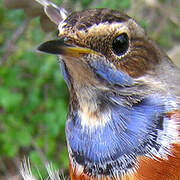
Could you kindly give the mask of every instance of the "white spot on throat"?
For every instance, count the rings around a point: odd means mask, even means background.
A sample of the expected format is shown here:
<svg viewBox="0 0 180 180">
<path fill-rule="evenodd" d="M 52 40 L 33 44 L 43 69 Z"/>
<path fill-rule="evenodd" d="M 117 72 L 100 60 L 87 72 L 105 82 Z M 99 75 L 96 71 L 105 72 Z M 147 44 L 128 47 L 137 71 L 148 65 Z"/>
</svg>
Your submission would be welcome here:
<svg viewBox="0 0 180 180">
<path fill-rule="evenodd" d="M 94 130 L 95 130 L 99 127 L 104 127 L 108 121 L 109 122 L 111 119 L 111 114 L 110 110 L 107 109 L 103 112 L 98 111 L 100 110 L 93 111 L 95 112 L 89 111 L 91 110 L 86 107 L 88 106 L 86 106 L 81 110 L 79 112 L 79 116 L 81 120 L 81 124 L 84 131 L 85 128 L 87 128 L 93 131 Z"/>
</svg>

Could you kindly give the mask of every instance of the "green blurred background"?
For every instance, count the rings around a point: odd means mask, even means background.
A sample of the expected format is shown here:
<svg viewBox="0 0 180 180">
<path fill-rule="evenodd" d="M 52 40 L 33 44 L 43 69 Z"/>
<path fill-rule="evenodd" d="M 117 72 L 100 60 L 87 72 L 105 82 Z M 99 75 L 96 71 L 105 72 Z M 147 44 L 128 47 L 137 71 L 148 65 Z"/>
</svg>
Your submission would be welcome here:
<svg viewBox="0 0 180 180">
<path fill-rule="evenodd" d="M 52 25 L 47 23 L 47 19 L 43 21 L 43 12 L 38 5 L 31 0 L 0 0 L 0 180 L 7 179 L 20 179 L 18 167 L 21 160 L 25 157 L 29 157 L 33 165 L 33 170 L 35 174 L 41 174 L 43 178 L 46 174 L 43 164 L 48 161 L 52 162 L 53 166 L 68 173 L 68 156 L 65 137 L 65 125 L 68 107 L 68 90 L 62 76 L 55 56 L 39 54 L 35 50 L 38 45 L 47 40 L 56 38 L 57 30 L 49 32 L 53 27 Z M 87 8 L 102 7 L 117 9 L 124 11 L 134 18 L 147 30 L 149 34 L 172 58 L 177 65 L 180 64 L 180 0 L 83 0 L 65 0 L 62 5 L 70 9 L 79 10 Z M 62 4 L 60 0 L 55 1 L 58 5 Z"/>
</svg>

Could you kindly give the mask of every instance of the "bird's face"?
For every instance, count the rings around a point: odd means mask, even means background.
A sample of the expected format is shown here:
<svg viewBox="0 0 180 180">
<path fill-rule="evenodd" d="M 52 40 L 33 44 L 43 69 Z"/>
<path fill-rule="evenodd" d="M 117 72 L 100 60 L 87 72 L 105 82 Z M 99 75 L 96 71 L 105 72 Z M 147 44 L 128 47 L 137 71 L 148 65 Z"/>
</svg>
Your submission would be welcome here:
<svg viewBox="0 0 180 180">
<path fill-rule="evenodd" d="M 137 78 L 154 69 L 155 65 L 159 63 L 161 53 L 148 38 L 144 31 L 133 19 L 126 15 L 117 11 L 105 9 L 97 9 L 93 10 L 89 10 L 73 13 L 67 17 L 64 21 L 60 23 L 58 27 L 59 31 L 59 37 L 61 40 L 54 42 L 52 41 L 47 44 L 42 45 L 39 49 L 43 51 L 51 52 L 50 46 L 53 47 L 53 53 L 60 55 L 65 62 L 66 65 L 76 83 L 80 82 L 86 84 L 91 82 L 88 81 L 98 81 L 95 77 L 95 71 L 92 64 L 100 63 L 104 63 L 115 71 L 119 71 L 133 78 Z M 97 69 L 102 67 L 98 66 Z"/>
<path fill-rule="evenodd" d="M 91 177 L 99 179 L 103 179 L 116 177 L 116 179 L 137 168 L 137 158 L 143 156 L 153 156 L 163 157 L 169 152 L 165 150 L 176 139 L 177 133 L 171 134 L 172 129 L 169 126 L 167 117 L 164 114 L 177 108 L 176 97 L 179 93 L 172 82 L 173 74 L 177 71 L 169 59 L 148 37 L 145 32 L 133 19 L 126 15 L 117 11 L 105 9 L 95 9 L 71 13 L 67 18 L 58 24 L 59 36 L 59 40 L 49 41 L 40 46 L 39 50 L 49 53 L 56 54 L 61 58 L 61 65 L 64 77 L 69 87 L 71 95 L 70 110 L 66 130 L 71 163 L 76 175 L 83 175 L 84 179 Z M 180 80 L 176 77 L 174 80 L 180 84 Z M 167 134 L 171 136 L 165 141 L 161 140 L 168 137 Z M 75 176 L 74 179 L 79 179 Z M 171 74 L 166 71 L 167 69 Z"/>
<path fill-rule="evenodd" d="M 93 10 L 87 10 L 70 14 L 67 18 L 58 25 L 59 35 L 59 40 L 51 41 L 45 43 L 40 46 L 39 50 L 59 55 L 65 64 L 63 66 L 64 70 L 66 73 L 65 79 L 67 80 L 69 85 L 75 89 L 76 94 L 78 94 L 80 99 L 85 99 L 85 96 L 81 97 L 84 93 L 88 96 L 94 96 L 93 90 L 87 92 L 87 89 L 103 90 L 107 90 L 109 86 L 132 86 L 136 81 L 135 79 L 143 77 L 148 74 L 153 75 L 157 72 L 155 70 L 162 58 L 162 53 L 147 36 L 144 30 L 130 17 L 118 11 L 106 9 L 95 9 Z M 159 86 L 158 89 L 163 89 L 159 83 L 155 83 L 156 86 Z M 151 83 L 151 89 L 154 89 L 154 83 Z M 149 84 L 149 78 L 146 83 Z"/>
</svg>

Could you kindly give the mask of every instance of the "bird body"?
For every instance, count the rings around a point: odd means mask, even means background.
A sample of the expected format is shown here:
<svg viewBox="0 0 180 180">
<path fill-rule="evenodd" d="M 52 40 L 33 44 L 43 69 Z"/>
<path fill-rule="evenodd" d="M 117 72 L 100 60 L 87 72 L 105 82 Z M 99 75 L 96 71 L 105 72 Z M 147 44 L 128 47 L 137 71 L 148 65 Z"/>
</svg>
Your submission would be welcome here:
<svg viewBox="0 0 180 180">
<path fill-rule="evenodd" d="M 176 180 L 180 179 L 180 151 L 179 136 L 180 108 L 179 100 L 180 94 L 180 71 L 172 62 L 164 52 L 150 39 L 142 28 L 130 17 L 118 11 L 106 9 L 95 9 L 72 13 L 63 20 L 59 21 L 55 17 L 51 18 L 57 22 L 59 33 L 59 39 L 42 44 L 38 49 L 41 51 L 58 55 L 60 59 L 62 72 L 70 91 L 70 102 L 68 119 L 66 125 L 66 132 L 70 163 L 70 174 L 72 180 L 157 180 L 161 179 L 166 180 Z"/>
</svg>

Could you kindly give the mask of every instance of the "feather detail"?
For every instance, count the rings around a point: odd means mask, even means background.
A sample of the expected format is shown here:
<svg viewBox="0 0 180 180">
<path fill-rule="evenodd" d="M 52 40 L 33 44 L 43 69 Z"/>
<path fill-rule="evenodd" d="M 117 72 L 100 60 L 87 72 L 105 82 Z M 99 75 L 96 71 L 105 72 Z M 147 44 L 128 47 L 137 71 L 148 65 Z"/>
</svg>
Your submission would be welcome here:
<svg viewBox="0 0 180 180">
<path fill-rule="evenodd" d="M 161 180 L 159 179 L 168 180 L 179 180 L 180 178 L 180 144 L 174 144 L 172 148 L 172 154 L 170 155 L 168 155 L 168 159 L 162 159 L 164 160 L 157 158 L 158 159 L 153 159 L 142 157 L 139 158 L 139 167 L 135 176 L 132 180 L 151 180 L 149 179 L 156 180 Z"/>
<path fill-rule="evenodd" d="M 38 180 L 39 178 L 34 176 L 32 172 L 30 160 L 28 159 L 24 159 L 24 160 L 21 164 L 20 169 L 20 173 L 23 179 L 24 180 Z M 45 166 L 47 171 L 48 176 L 44 180 L 67 180 L 70 178 L 65 177 L 65 176 L 62 171 L 58 171 L 54 169 L 51 163 L 47 163 Z M 39 173 L 39 177 L 43 180 L 41 176 Z M 37 169 L 38 173 L 40 172 Z"/>
<path fill-rule="evenodd" d="M 168 117 L 177 125 L 178 133 L 178 138 L 176 143 L 172 144 L 170 152 L 172 153 L 168 154 L 167 159 L 161 159 L 157 157 L 154 159 L 149 158 L 145 157 L 140 157 L 138 158 L 139 162 L 139 168 L 138 168 L 136 173 L 135 174 L 132 178 L 127 177 L 130 179 L 126 179 L 126 177 L 122 180 L 151 180 L 149 179 L 156 180 L 162 179 L 165 180 L 179 180 L 180 178 L 180 125 L 180 109 L 177 110 L 169 113 L 168 112 Z"/>
</svg>

